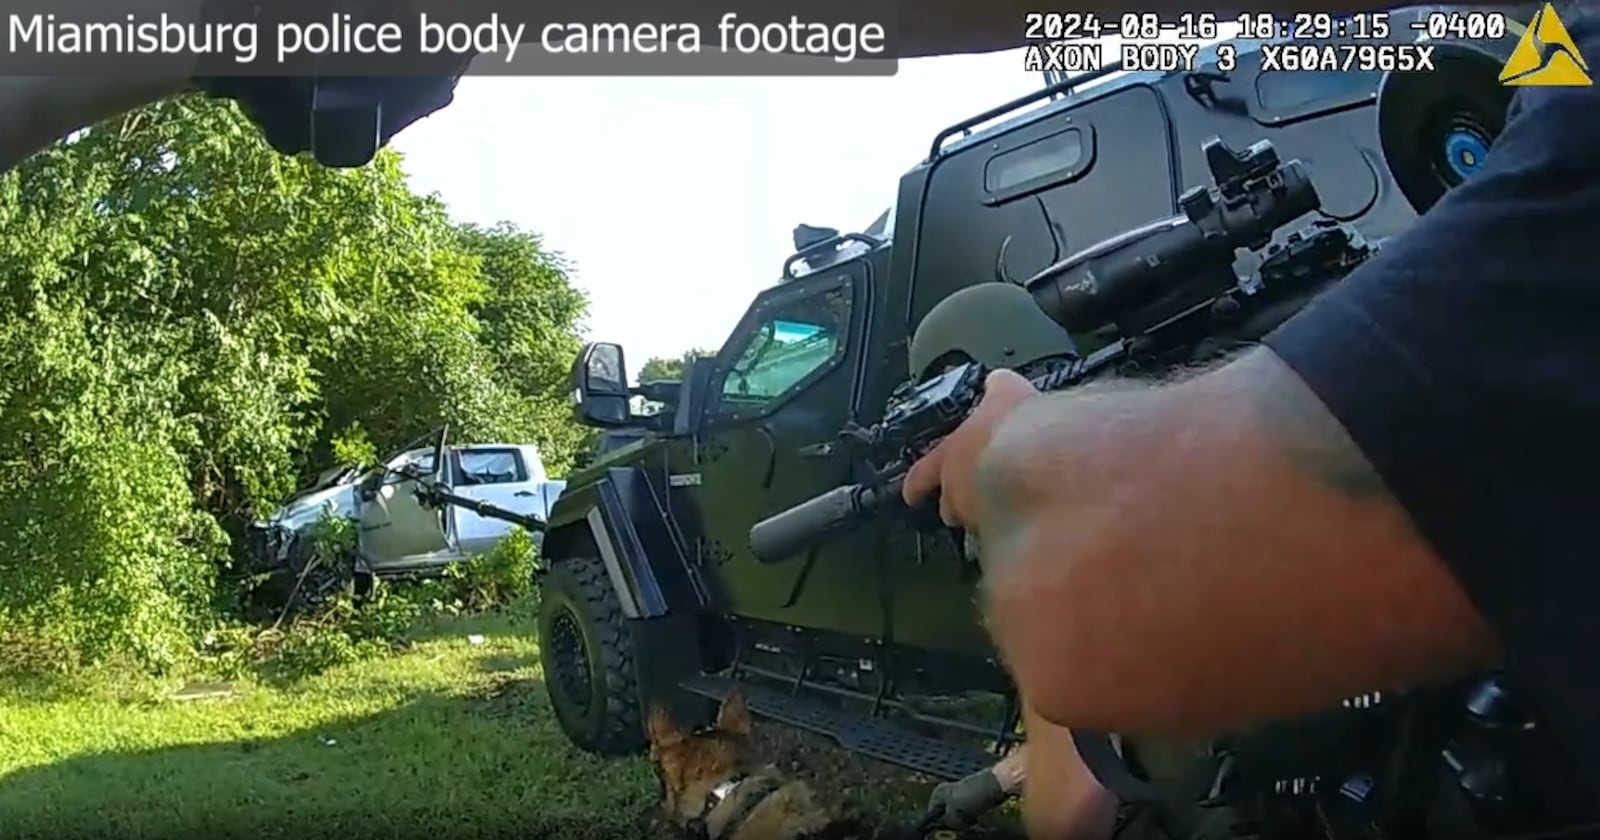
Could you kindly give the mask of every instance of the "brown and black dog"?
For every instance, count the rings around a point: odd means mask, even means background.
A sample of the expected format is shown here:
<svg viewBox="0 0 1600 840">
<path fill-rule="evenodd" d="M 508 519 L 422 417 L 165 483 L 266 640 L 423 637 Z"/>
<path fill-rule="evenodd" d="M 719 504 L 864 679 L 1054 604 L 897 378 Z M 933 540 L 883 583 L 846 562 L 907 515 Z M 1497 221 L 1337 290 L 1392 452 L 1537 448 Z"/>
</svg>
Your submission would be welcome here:
<svg viewBox="0 0 1600 840">
<path fill-rule="evenodd" d="M 686 835 L 705 840 L 864 840 L 870 836 L 859 819 L 846 814 L 841 808 L 823 802 L 805 781 L 789 778 L 760 760 L 753 738 L 751 716 L 743 694 L 736 691 L 724 699 L 713 727 L 695 732 L 682 728 L 660 707 L 653 708 L 648 720 L 649 756 L 663 789 L 661 807 L 664 819 Z"/>
</svg>

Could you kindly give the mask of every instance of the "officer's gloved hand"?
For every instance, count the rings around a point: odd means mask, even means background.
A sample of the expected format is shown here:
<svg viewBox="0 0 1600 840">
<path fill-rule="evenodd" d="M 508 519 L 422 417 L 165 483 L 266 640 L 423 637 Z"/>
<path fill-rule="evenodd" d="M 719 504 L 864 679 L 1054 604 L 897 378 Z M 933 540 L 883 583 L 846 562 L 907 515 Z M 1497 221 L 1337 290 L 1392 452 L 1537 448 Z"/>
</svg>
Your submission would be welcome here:
<svg viewBox="0 0 1600 840">
<path fill-rule="evenodd" d="M 942 783 L 932 791 L 924 824 L 929 828 L 940 827 L 958 829 L 971 828 L 983 814 L 1004 803 L 1009 795 L 992 769 L 986 769 L 955 782 Z"/>
</svg>

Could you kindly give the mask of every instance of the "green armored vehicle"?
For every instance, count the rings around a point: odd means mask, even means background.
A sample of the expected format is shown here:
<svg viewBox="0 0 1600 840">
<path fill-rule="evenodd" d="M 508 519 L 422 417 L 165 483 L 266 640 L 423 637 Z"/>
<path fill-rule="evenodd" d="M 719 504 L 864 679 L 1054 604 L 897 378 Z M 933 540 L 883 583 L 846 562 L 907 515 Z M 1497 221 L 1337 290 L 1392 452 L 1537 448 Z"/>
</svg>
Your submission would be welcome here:
<svg viewBox="0 0 1600 840">
<path fill-rule="evenodd" d="M 1055 342 L 1092 349 L 1163 327 L 1152 313 L 1176 311 L 1173 294 L 1077 307 L 1069 341 L 1059 342 L 999 318 L 979 325 L 989 347 L 915 334 L 939 303 L 970 288 L 1026 288 L 1036 298 L 1080 292 L 1085 287 L 1039 281 L 1186 214 L 1192 229 L 1239 209 L 1242 196 L 1283 192 L 1286 172 L 1310 180 L 1311 200 L 1228 246 L 1229 283 L 1260 268 L 1265 253 L 1298 260 L 1311 247 L 1296 227 L 1319 224 L 1379 246 L 1476 170 L 1502 124 L 1510 93 L 1495 80 L 1515 35 L 1491 41 L 1433 44 L 1434 71 L 1414 74 L 1262 71 L 1257 43 L 1236 41 L 1237 66 L 1219 67 L 1214 46 L 1194 72 L 1081 77 L 1055 84 L 952 126 L 932 138 L 926 159 L 902 178 L 893 211 L 869 232 L 842 234 L 803 226 L 774 286 L 759 293 L 714 357 L 693 361 L 681 382 L 629 384 L 623 348 L 603 342 L 586 347 L 572 374 L 581 422 L 606 429 L 643 430 L 573 474 L 552 512 L 544 542 L 545 584 L 539 626 L 545 683 L 562 729 L 576 746 L 609 756 L 637 753 L 646 744 L 641 720 L 647 703 L 667 703 L 688 717 L 740 685 L 758 714 L 831 736 L 858 753 L 951 780 L 986 766 L 993 757 L 960 733 L 993 743 L 1018 737 L 1015 694 L 980 623 L 973 595 L 979 569 L 947 531 L 889 514 L 771 557 L 751 550 L 751 527 L 841 485 L 869 481 L 873 470 L 838 437 L 842 428 L 875 424 L 902 383 L 928 380 L 962 357 L 1020 365 L 1053 355 Z M 1000 697 L 992 719 L 932 714 L 926 699 L 978 693 Z M 1390 14 L 1391 41 L 1411 41 L 1428 9 Z M 631 414 L 628 403 L 637 395 L 669 407 L 647 418 Z"/>
</svg>

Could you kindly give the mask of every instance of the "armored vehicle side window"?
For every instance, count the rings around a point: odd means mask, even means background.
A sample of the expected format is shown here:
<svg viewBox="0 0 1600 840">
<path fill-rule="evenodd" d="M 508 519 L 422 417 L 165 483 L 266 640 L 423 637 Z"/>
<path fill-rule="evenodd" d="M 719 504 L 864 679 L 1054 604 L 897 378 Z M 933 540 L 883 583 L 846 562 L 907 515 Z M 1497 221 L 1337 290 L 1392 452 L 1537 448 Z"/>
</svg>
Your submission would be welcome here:
<svg viewBox="0 0 1600 840">
<path fill-rule="evenodd" d="M 1068 129 L 1033 141 L 1019 147 L 997 154 L 988 161 L 984 169 L 984 190 L 991 194 L 1006 193 L 1018 187 L 1042 181 L 1051 177 L 1069 174 L 1083 163 L 1085 147 L 1083 133 L 1077 129 Z"/>
<path fill-rule="evenodd" d="M 801 387 L 814 375 L 830 367 L 846 350 L 851 310 L 851 289 L 847 286 L 774 305 L 747 336 L 743 346 L 725 357 L 733 359 L 722 379 L 720 415 L 738 415 L 757 414 Z"/>
<path fill-rule="evenodd" d="M 1375 72 L 1352 72 L 1288 71 L 1274 70 L 1260 73 L 1255 82 L 1257 104 L 1261 113 L 1256 116 L 1270 124 L 1291 120 L 1367 101 L 1378 86 L 1382 74 Z"/>
</svg>

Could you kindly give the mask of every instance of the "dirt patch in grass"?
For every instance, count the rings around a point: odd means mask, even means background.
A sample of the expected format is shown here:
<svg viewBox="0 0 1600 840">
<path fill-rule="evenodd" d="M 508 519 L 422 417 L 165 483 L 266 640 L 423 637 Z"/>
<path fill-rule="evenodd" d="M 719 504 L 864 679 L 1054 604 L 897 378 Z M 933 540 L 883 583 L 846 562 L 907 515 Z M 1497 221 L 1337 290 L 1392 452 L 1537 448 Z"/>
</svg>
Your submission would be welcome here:
<svg viewBox="0 0 1600 840">
<path fill-rule="evenodd" d="M 513 673 L 493 673 L 476 682 L 465 691 L 464 695 L 476 701 L 481 714 L 491 719 L 504 720 L 526 720 L 532 716 L 548 714 L 548 703 L 543 685 L 539 679 Z"/>
</svg>

